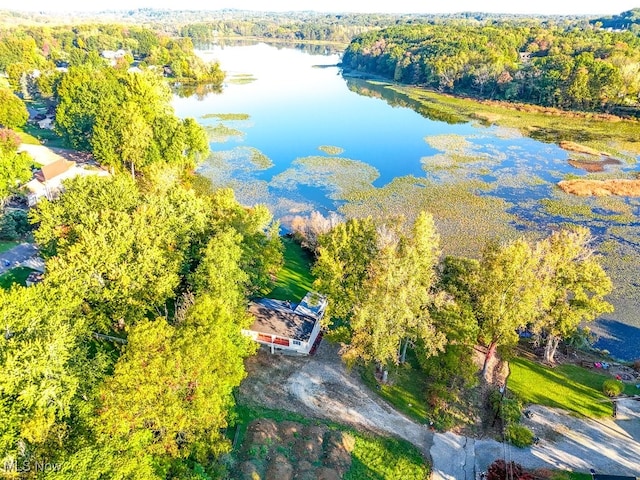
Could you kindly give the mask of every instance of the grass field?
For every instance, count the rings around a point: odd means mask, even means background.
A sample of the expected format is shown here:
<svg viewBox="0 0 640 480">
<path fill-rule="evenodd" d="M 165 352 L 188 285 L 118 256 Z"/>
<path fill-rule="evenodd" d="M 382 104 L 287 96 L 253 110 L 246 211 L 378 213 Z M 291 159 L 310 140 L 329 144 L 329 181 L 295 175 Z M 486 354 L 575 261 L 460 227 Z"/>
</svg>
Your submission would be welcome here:
<svg viewBox="0 0 640 480">
<path fill-rule="evenodd" d="M 58 135 L 55 131 L 47 129 L 40 129 L 38 126 L 28 123 L 24 127 L 24 135 L 20 135 L 25 143 L 38 144 L 43 144 L 49 147 L 54 147 L 63 148 L 67 147 L 62 137 Z"/>
<path fill-rule="evenodd" d="M 300 301 L 308 291 L 312 290 L 313 279 L 310 270 L 312 259 L 308 252 L 301 247 L 300 245 L 290 238 L 284 236 L 283 243 L 285 248 L 284 253 L 284 266 L 277 275 L 276 286 L 267 297 L 282 300 L 289 300 L 296 303 Z"/>
<path fill-rule="evenodd" d="M 19 243 L 20 242 L 6 241 L 0 241 L 0 253 L 3 253 L 18 245 Z"/>
<path fill-rule="evenodd" d="M 613 377 L 606 375 L 600 374 L 575 365 L 561 365 L 552 369 L 522 358 L 516 358 L 510 361 L 511 374 L 508 381 L 508 388 L 515 393 L 526 403 L 531 403 L 561 408 L 580 416 L 594 418 L 612 416 L 612 407 L 602 392 L 602 385 L 605 379 Z M 635 387 L 628 384 L 624 393 L 631 394 L 637 393 Z"/>
<path fill-rule="evenodd" d="M 20 284 L 18 285 L 26 286 L 26 280 L 30 273 L 31 273 L 35 270 L 25 267 L 18 267 L 12 269 L 0 276 L 0 288 L 8 289 L 15 283 Z"/>
</svg>

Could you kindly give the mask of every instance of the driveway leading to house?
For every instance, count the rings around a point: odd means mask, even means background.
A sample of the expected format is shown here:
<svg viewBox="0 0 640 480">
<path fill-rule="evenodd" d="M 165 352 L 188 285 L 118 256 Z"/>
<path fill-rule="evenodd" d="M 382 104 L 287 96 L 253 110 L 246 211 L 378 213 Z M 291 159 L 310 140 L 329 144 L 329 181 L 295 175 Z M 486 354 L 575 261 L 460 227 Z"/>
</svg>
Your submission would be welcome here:
<svg viewBox="0 0 640 480">
<path fill-rule="evenodd" d="M 0 275 L 15 267 L 19 266 L 22 263 L 38 253 L 37 247 L 33 244 L 26 242 L 16 246 L 0 255 Z"/>
<path fill-rule="evenodd" d="M 523 421 L 542 440 L 531 448 L 521 449 L 501 443 L 493 439 L 473 439 L 450 433 L 434 433 L 396 411 L 363 384 L 357 372 L 348 371 L 340 359 L 337 346 L 323 341 L 314 357 L 293 357 L 274 355 L 262 351 L 247 361 L 248 378 L 240 386 L 240 400 L 247 403 L 295 412 L 308 417 L 325 419 L 381 434 L 399 436 L 417 446 L 432 463 L 432 480 L 475 480 L 494 460 L 505 457 L 529 468 L 563 469 L 586 472 L 593 468 L 600 473 L 623 475 L 640 475 L 640 402 L 631 399 L 619 402 L 617 419 L 608 418 L 595 420 L 578 418 L 559 410 L 541 406 L 531 406 L 532 417 Z"/>
<path fill-rule="evenodd" d="M 395 410 L 366 387 L 356 371 L 349 371 L 340 359 L 336 345 L 323 341 L 313 357 L 298 357 L 279 355 L 272 355 L 263 350 L 246 362 L 249 376 L 240 386 L 240 396 L 243 401 L 276 409 L 282 409 L 298 413 L 308 417 L 325 419 L 357 428 L 385 435 L 395 435 L 410 442 L 420 449 L 427 458 L 433 442 L 433 433 L 425 426 L 411 420 Z"/>
</svg>

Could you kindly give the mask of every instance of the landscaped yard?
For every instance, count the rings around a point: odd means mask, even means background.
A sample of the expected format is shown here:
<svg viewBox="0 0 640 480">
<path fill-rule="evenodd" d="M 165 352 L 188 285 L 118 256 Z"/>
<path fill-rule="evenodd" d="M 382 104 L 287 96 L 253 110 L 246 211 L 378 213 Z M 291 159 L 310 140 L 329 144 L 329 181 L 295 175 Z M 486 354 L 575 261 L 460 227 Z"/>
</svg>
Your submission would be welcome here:
<svg viewBox="0 0 640 480">
<path fill-rule="evenodd" d="M 20 284 L 18 285 L 26 286 L 26 280 L 30 273 L 31 273 L 35 270 L 25 267 L 18 267 L 10 270 L 0 276 L 0 288 L 8 289 L 15 283 Z"/>
<path fill-rule="evenodd" d="M 605 379 L 613 378 L 609 375 L 597 373 L 575 365 L 561 365 L 554 368 L 545 367 L 535 362 L 521 358 L 514 358 L 509 362 L 511 371 L 508 381 L 508 388 L 519 396 L 524 402 L 561 408 L 579 415 L 592 418 L 612 416 L 612 406 L 602 392 L 602 385 Z M 625 390 L 626 394 L 636 394 L 637 391 L 633 385 L 627 385 Z"/>
<path fill-rule="evenodd" d="M 370 365 L 364 367 L 362 379 L 372 391 L 377 391 L 379 395 L 401 412 L 420 423 L 427 423 L 429 419 L 429 407 L 426 400 L 427 382 L 425 374 L 420 370 L 414 355 L 412 351 L 408 351 L 407 360 L 405 364 L 394 366 L 389 369 L 388 384 L 379 384 L 374 375 L 374 367 Z"/>
<path fill-rule="evenodd" d="M 267 297 L 282 300 L 289 300 L 296 303 L 300 301 L 308 291 L 312 290 L 312 285 L 314 279 L 310 272 L 312 260 L 308 252 L 301 247 L 300 245 L 290 238 L 284 236 L 283 243 L 285 248 L 284 253 L 284 266 L 278 274 L 275 288 Z"/>
</svg>

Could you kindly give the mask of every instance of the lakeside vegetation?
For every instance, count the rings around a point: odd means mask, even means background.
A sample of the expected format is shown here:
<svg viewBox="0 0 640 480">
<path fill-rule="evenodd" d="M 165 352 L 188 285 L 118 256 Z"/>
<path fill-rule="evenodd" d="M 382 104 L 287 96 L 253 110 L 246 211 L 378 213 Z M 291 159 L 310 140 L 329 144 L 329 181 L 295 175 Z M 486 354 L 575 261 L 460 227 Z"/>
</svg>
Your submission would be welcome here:
<svg viewBox="0 0 640 480">
<path fill-rule="evenodd" d="M 75 179 L 57 202 L 44 201 L 31 215 L 49 268 L 43 285 L 0 292 L 0 305 L 10 320 L 0 341 L 0 414 L 10 420 L 0 426 L 0 446 L 13 460 L 44 456 L 65 466 L 54 478 L 134 475 L 138 478 L 217 478 L 225 474 L 232 439 L 224 435 L 237 413 L 240 430 L 257 417 L 308 423 L 313 421 L 294 415 L 235 405 L 233 392 L 246 375 L 242 361 L 256 350 L 238 332 L 250 322 L 244 310 L 249 297 L 266 295 L 296 301 L 313 288 L 332 293 L 331 319 L 347 343 L 344 352 L 346 362 L 367 362 L 365 377 L 370 386 L 377 386 L 373 363 L 390 370 L 395 383 L 380 386 L 380 394 L 407 415 L 445 430 L 453 425 L 451 407 L 462 392 L 469 392 L 476 371 L 470 363 L 472 346 L 486 344 L 490 360 L 499 348 L 512 349 L 516 328 L 528 327 L 547 341 L 546 360 L 553 361 L 558 342 L 575 331 L 576 325 L 610 309 L 604 298 L 612 287 L 597 258 L 590 258 L 588 233 L 566 226 L 546 238 L 525 238 L 514 228 L 510 202 L 486 195 L 494 186 L 475 177 L 444 185 L 440 180 L 463 165 L 487 172 L 486 164 L 502 160 L 495 151 L 488 154 L 464 136 L 431 136 L 424 140 L 442 153 L 422 160 L 428 175 L 439 165 L 442 178 L 401 177 L 380 188 L 373 185 L 380 173 L 366 163 L 347 158 L 316 156 L 300 158 L 270 185 L 295 189 L 298 184 L 329 188 L 349 220 L 337 222 L 319 233 L 312 256 L 288 239 L 281 241 L 269 210 L 265 206 L 242 207 L 228 190 L 216 190 L 191 174 L 195 163 L 207 154 L 205 131 L 193 121 L 178 121 L 166 104 L 166 90 L 155 75 L 121 73 L 91 60 L 70 70 L 54 88 L 52 98 L 60 103 L 60 130 L 67 142 L 92 150 L 98 159 L 117 173 L 110 179 Z M 351 465 L 344 478 L 425 478 L 429 470 L 418 451 L 399 440 L 377 438 L 325 423 L 349 436 Z M 526 364 L 519 389 L 541 398 L 530 384 L 550 385 L 563 381 L 569 392 L 562 398 L 547 399 L 548 403 L 572 402 L 599 381 L 580 370 L 551 370 Z M 231 183 L 243 190 L 235 171 L 253 172 L 270 168 L 274 162 L 256 148 L 242 147 L 210 157 Z M 610 200 L 586 208 L 575 205 L 564 210 L 559 199 L 542 205 L 551 214 L 609 220 L 600 209 L 616 212 L 621 225 L 634 216 L 629 205 Z M 290 446 L 249 448 L 249 457 L 263 462 L 269 452 L 294 457 Z M 245 114 L 223 113 L 202 116 L 223 121 L 247 121 Z M 1 160 L 13 166 L 18 158 L 10 140 Z M 23 173 L 14 171 L 3 181 L 8 195 Z M 268 195 L 266 181 L 252 183 L 255 197 Z M 126 346 L 99 340 L 95 333 L 128 340 Z M 498 293 L 511 302 L 509 315 L 500 313 Z M 341 155 L 341 148 L 323 144 L 319 149 L 327 155 Z M 229 133 L 235 131 L 221 122 L 210 130 Z M 544 180 L 513 177 L 516 185 Z M 591 415 L 601 414 L 593 403 L 584 410 Z M 618 225 L 617 234 L 638 236 Z M 624 139 L 611 150 L 623 154 Z M 500 119 L 475 113 L 486 122 Z M 10 272 L 21 279 L 25 271 Z"/>
<path fill-rule="evenodd" d="M 504 23 L 497 25 L 477 25 L 445 23 L 432 25 L 402 25 L 365 33 L 354 38 L 344 53 L 342 63 L 344 68 L 382 76 L 389 79 L 407 84 L 425 86 L 443 91 L 472 94 L 477 97 L 517 101 L 567 109 L 624 112 L 638 112 L 638 59 L 640 55 L 640 39 L 630 32 L 611 32 L 595 29 L 577 29 L 572 26 L 558 25 L 523 25 Z"/>
</svg>

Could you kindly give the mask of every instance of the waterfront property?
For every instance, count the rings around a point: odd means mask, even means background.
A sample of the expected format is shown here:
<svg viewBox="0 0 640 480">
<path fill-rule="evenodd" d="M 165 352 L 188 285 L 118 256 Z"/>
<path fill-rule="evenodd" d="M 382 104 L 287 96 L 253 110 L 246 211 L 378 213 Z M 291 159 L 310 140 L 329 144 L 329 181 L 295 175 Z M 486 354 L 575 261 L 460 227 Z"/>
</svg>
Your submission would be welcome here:
<svg viewBox="0 0 640 480">
<path fill-rule="evenodd" d="M 285 301 L 266 298 L 257 300 L 250 303 L 249 312 L 256 318 L 250 328 L 241 330 L 243 334 L 252 338 L 259 343 L 270 348 L 271 353 L 280 353 L 306 355 L 310 353 L 318 337 L 321 327 L 321 321 L 327 305 L 327 298 L 317 293 L 308 292 L 299 304 L 294 304 L 289 301 Z"/>
</svg>

